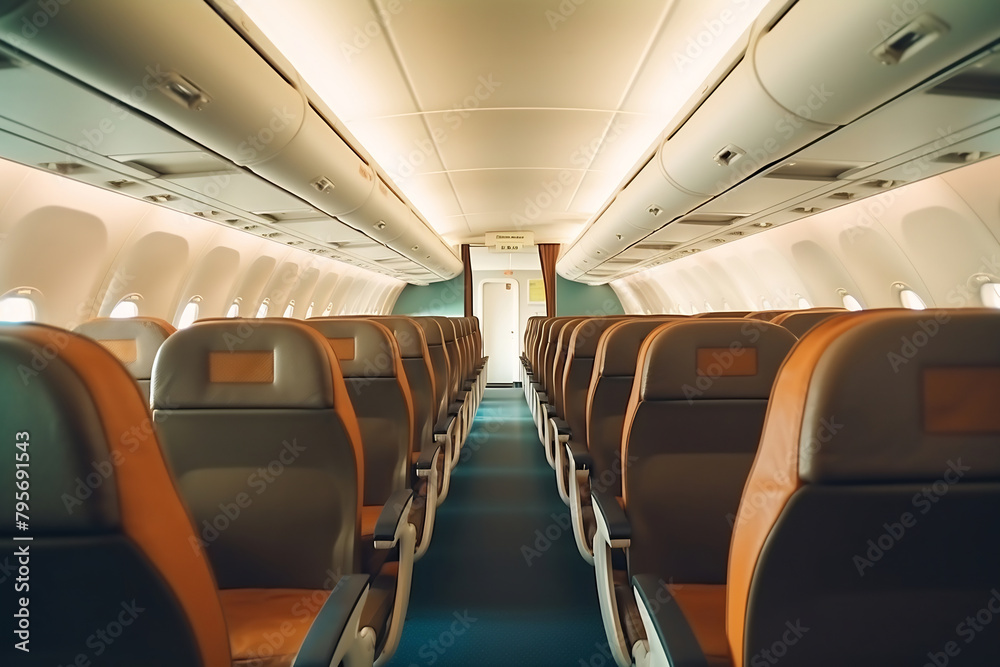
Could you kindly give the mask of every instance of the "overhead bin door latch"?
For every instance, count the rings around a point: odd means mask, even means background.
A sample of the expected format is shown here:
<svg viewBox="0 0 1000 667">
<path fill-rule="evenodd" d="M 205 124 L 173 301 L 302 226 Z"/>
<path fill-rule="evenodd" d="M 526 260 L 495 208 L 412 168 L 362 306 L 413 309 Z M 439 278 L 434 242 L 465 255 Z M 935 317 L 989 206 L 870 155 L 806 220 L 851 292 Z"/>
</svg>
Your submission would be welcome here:
<svg viewBox="0 0 1000 667">
<path fill-rule="evenodd" d="M 205 93 L 189 80 L 176 72 L 169 72 L 158 79 L 159 90 L 171 100 L 186 108 L 199 111 L 212 100 Z"/>
<path fill-rule="evenodd" d="M 729 166 L 745 155 L 747 152 L 731 143 L 721 150 L 714 156 L 713 160 L 721 166 Z"/>
<path fill-rule="evenodd" d="M 923 14 L 904 26 L 871 51 L 871 55 L 884 65 L 890 66 L 898 64 L 915 54 L 949 31 L 949 26 L 931 14 Z"/>
</svg>

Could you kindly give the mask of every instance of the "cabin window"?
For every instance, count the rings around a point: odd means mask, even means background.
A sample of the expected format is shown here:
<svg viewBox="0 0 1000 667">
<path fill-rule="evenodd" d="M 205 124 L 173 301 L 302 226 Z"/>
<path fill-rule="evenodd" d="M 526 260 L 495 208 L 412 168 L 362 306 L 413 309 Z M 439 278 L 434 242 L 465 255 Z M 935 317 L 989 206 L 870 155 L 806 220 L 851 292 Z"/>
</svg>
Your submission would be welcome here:
<svg viewBox="0 0 1000 667">
<path fill-rule="evenodd" d="M 773 306 L 769 300 L 765 297 L 764 296 L 761 300 L 761 304 L 763 309 L 766 310 L 772 310 Z"/>
<path fill-rule="evenodd" d="M 286 307 L 283 314 L 283 318 L 292 318 L 294 315 L 295 302 L 291 301 Z"/>
<path fill-rule="evenodd" d="M 842 297 L 843 306 L 850 311 L 859 311 L 864 310 L 864 308 L 860 301 L 850 294 L 845 293 Z"/>
<path fill-rule="evenodd" d="M 270 307 L 270 303 L 268 299 L 264 299 L 257 311 L 256 318 L 263 318 L 267 317 Z"/>
<path fill-rule="evenodd" d="M 133 318 L 139 316 L 139 309 L 138 302 L 141 297 L 137 294 L 133 294 L 125 297 L 116 304 L 110 314 L 110 318 Z"/>
<path fill-rule="evenodd" d="M 332 302 L 330 302 L 324 310 L 322 314 L 323 317 L 327 317 L 331 315 L 334 306 Z"/>
<path fill-rule="evenodd" d="M 310 318 L 313 316 L 314 308 L 315 305 L 313 301 L 308 307 L 305 315 L 306 319 Z"/>
<path fill-rule="evenodd" d="M 0 299 L 0 321 L 5 322 L 32 322 L 36 320 L 37 316 L 36 307 L 34 302 L 28 294 L 15 293 L 6 295 Z"/>
<path fill-rule="evenodd" d="M 226 318 L 234 318 L 239 317 L 240 313 L 240 299 L 236 299 L 231 305 L 228 310 L 226 314 Z"/>
<path fill-rule="evenodd" d="M 201 297 L 193 297 L 186 305 L 183 310 L 177 325 L 178 329 L 183 329 L 191 326 L 199 316 Z"/>
<path fill-rule="evenodd" d="M 906 288 L 899 291 L 899 298 L 902 305 L 906 308 L 917 310 L 924 310 L 926 305 L 922 298 L 915 292 L 910 289 Z"/>
<path fill-rule="evenodd" d="M 813 307 L 812 303 L 807 299 L 799 295 L 797 301 L 797 309 L 808 309 Z"/>
<path fill-rule="evenodd" d="M 984 306 L 991 308 L 1000 309 L 1000 283 L 994 282 L 989 282 L 981 285 L 980 295 Z"/>
</svg>

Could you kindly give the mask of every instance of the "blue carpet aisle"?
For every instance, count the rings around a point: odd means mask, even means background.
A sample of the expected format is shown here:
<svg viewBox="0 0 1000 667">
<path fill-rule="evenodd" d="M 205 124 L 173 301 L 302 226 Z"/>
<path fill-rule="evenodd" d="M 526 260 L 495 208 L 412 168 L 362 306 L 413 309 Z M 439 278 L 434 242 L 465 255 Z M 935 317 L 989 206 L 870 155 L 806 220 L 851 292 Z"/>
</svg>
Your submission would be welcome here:
<svg viewBox="0 0 1000 667">
<path fill-rule="evenodd" d="M 472 667 L 485 666 L 568 667 L 612 665 L 603 630 L 592 568 L 578 555 L 569 522 L 569 510 L 558 497 L 553 471 L 547 464 L 521 389 L 488 388 L 454 474 L 450 494 L 438 512 L 433 541 L 427 554 L 415 566 L 410 606 L 400 646 L 390 665 L 394 667 L 451 666 Z"/>
</svg>

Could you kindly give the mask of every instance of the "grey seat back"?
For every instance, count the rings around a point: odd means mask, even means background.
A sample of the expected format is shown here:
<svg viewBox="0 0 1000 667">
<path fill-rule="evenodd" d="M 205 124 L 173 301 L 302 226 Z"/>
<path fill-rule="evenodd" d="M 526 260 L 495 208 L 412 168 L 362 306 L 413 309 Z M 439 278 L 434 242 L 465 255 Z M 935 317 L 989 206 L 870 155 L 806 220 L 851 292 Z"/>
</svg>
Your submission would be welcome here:
<svg viewBox="0 0 1000 667">
<path fill-rule="evenodd" d="M 575 318 L 570 320 L 561 328 L 556 340 L 556 347 L 552 365 L 550 402 L 554 404 L 558 415 L 563 416 L 564 411 L 563 401 L 564 374 L 570 341 L 572 335 L 576 328 L 586 321 L 586 318 Z"/>
<path fill-rule="evenodd" d="M 623 498 L 633 531 L 628 556 L 631 573 L 653 573 L 676 583 L 725 584 L 731 534 L 742 492 L 757 449 L 771 388 L 778 370 L 796 340 L 787 330 L 771 323 L 716 319 L 690 319 L 661 325 L 647 336 L 639 353 L 637 372 L 623 427 Z"/>
<path fill-rule="evenodd" d="M 1000 417 L 995 400 L 1000 393 L 1000 312 L 972 309 L 882 310 L 846 314 L 824 321 L 798 342 L 777 376 L 759 448 L 735 523 L 727 589 L 729 643 L 750 657 L 774 646 L 775 634 L 789 619 L 801 619 L 809 633 L 794 648 L 796 665 L 954 664 L 991 665 L 1000 657 L 1000 633 L 986 623 L 991 613 L 996 624 L 1000 535 L 994 520 L 1000 513 Z M 916 355 L 905 357 L 899 347 L 915 337 L 924 342 Z"/>
<path fill-rule="evenodd" d="M 801 338 L 817 324 L 831 317 L 848 312 L 845 308 L 827 308 L 825 309 L 813 309 L 797 311 L 792 311 L 778 315 L 771 320 L 775 324 L 780 325 L 788 330 L 797 338 Z"/>
<path fill-rule="evenodd" d="M 393 316 L 372 318 L 389 328 L 393 333 L 401 356 L 403 368 L 409 385 L 413 403 L 418 442 L 422 448 L 433 443 L 433 429 L 439 413 L 436 397 L 435 379 L 424 329 L 413 318 Z"/>
<path fill-rule="evenodd" d="M 424 332 L 435 381 L 434 386 L 438 421 L 447 415 L 449 394 L 450 364 L 444 342 L 444 335 L 440 325 L 435 318 L 426 316 L 416 316 L 412 318 L 420 325 Z"/>
<path fill-rule="evenodd" d="M 459 350 L 457 329 L 450 317 L 436 317 L 432 318 L 440 325 L 443 335 L 444 346 L 449 362 L 448 392 L 449 402 L 453 401 L 459 392 L 462 374 L 462 360 Z"/>
<path fill-rule="evenodd" d="M 620 496 L 621 490 L 621 453 L 624 419 L 634 380 L 639 349 L 646 336 L 661 324 L 678 318 L 665 316 L 628 319 L 612 324 L 599 338 L 587 400 L 586 425 L 587 441 L 593 463 L 591 477 L 610 492 Z"/>
<path fill-rule="evenodd" d="M 397 343 L 390 329 L 376 320 L 343 317 L 311 319 L 305 322 L 324 336 L 335 352 L 359 426 L 364 454 L 364 506 L 383 506 L 393 492 L 411 487 L 410 473 L 412 453 L 419 450 L 416 435 L 413 402 Z"/>
<path fill-rule="evenodd" d="M 158 318 L 144 317 L 132 318 L 101 318 L 90 320 L 79 325 L 73 330 L 100 343 L 125 365 L 140 386 L 148 404 L 150 380 L 155 357 L 161 345 L 176 329 L 166 321 Z"/>
<path fill-rule="evenodd" d="M 587 436 L 587 399 L 593 374 L 594 360 L 601 335 L 611 326 L 625 318 L 590 318 L 574 330 L 569 342 L 562 384 L 563 417 L 569 424 L 574 440 L 585 445 Z"/>
<path fill-rule="evenodd" d="M 331 573 L 358 572 L 358 550 L 362 461 L 360 429 L 337 360 L 325 338 L 300 322 L 279 319 L 200 321 L 170 337 L 157 356 L 151 384 L 154 424 L 175 475 L 179 491 L 193 514 L 199 539 L 209 554 L 220 588 L 322 588 L 329 585 Z"/>
</svg>

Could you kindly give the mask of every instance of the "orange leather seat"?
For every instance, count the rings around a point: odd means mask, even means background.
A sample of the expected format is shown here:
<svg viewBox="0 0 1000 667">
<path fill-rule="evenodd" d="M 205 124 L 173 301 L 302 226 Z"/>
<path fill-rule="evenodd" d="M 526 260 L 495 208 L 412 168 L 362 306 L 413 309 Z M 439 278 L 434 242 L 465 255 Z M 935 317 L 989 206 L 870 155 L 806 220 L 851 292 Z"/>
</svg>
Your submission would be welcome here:
<svg viewBox="0 0 1000 667">
<path fill-rule="evenodd" d="M 770 323 L 718 318 L 688 319 L 660 325 L 643 340 L 623 426 L 621 458 L 622 492 L 620 504 L 607 495 L 595 494 L 598 535 L 593 544 L 599 595 L 610 640 L 630 662 L 633 648 L 645 635 L 630 621 L 629 610 L 636 607 L 628 580 L 635 575 L 650 575 L 677 588 L 678 604 L 690 603 L 698 613 L 691 618 L 721 618 L 721 614 L 711 615 L 713 601 L 724 600 L 732 522 L 756 452 L 774 378 L 796 339 L 786 329 Z M 704 638 L 703 650 L 707 657 L 725 659 L 729 651 L 715 626 L 691 624 L 696 634 Z M 629 575 L 613 589 L 604 582 L 613 580 L 612 545 L 625 547 Z"/>
<path fill-rule="evenodd" d="M 5 384 L 0 410 L 0 422 L 10 427 L 13 451 L 24 455 L 3 457 L 3 478 L 14 484 L 16 469 L 28 470 L 31 500 L 30 524 L 14 534 L 5 523 L 4 538 L 32 536 L 21 544 L 31 563 L 44 577 L 44 584 L 30 587 L 30 661 L 40 664 L 76 664 L 83 647 L 95 648 L 95 627 L 111 618 L 127 628 L 111 641 L 101 641 L 101 664 L 228 667 L 251 657 L 248 652 L 267 645 L 270 650 L 252 657 L 261 666 L 291 665 L 295 659 L 317 660 L 321 644 L 331 650 L 322 659 L 328 664 L 358 637 L 357 616 L 367 592 L 367 576 L 340 576 L 337 591 L 309 586 L 293 591 L 253 589 L 219 592 L 211 565 L 166 462 L 144 398 L 133 378 L 110 352 L 89 338 L 44 325 L 0 325 L 0 376 Z M 299 608 L 263 602 L 289 596 L 309 598 L 311 604 Z M 0 651 L 6 664 L 16 664 L 24 655 L 8 641 Z M 277 635 L 283 638 L 278 648 L 268 642 Z"/>
</svg>

